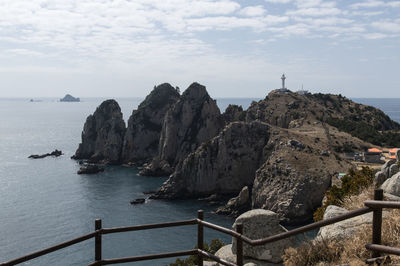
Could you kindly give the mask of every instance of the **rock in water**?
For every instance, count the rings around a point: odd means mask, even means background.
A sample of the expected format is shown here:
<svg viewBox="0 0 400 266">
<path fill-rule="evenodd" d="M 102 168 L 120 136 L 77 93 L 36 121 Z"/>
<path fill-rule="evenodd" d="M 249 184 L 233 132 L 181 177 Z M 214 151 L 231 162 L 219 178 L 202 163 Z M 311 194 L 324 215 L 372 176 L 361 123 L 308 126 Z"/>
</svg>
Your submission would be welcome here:
<svg viewBox="0 0 400 266">
<path fill-rule="evenodd" d="M 243 224 L 243 234 L 252 240 L 264 238 L 281 233 L 288 232 L 285 228 L 279 224 L 279 216 L 275 213 L 271 211 L 260 209 L 254 209 L 239 216 L 232 227 L 235 229 L 237 224 L 239 223 Z M 294 245 L 294 242 L 292 238 L 288 238 L 282 240 L 260 246 L 252 246 L 244 243 L 243 248 L 243 256 L 276 263 L 282 262 L 282 255 L 284 254 L 284 250 Z M 232 237 L 232 252 L 236 254 L 237 243 L 236 238 Z"/>
<path fill-rule="evenodd" d="M 54 152 L 38 155 L 31 155 L 27 158 L 35 159 L 39 159 L 51 156 L 56 157 L 58 157 L 62 155 L 62 151 L 56 149 L 56 150 L 52 151 Z"/>
<path fill-rule="evenodd" d="M 124 136 L 126 130 L 120 107 L 115 100 L 106 100 L 97 108 L 93 115 L 90 115 L 85 122 L 82 134 L 82 142 L 79 146 L 75 154 L 72 158 L 75 159 L 88 159 L 92 162 L 102 162 L 108 164 L 118 164 L 121 160 L 121 155 Z"/>
<path fill-rule="evenodd" d="M 220 131 L 224 124 L 220 111 L 215 101 L 208 94 L 205 87 L 197 83 L 193 83 L 189 87 L 182 95 L 179 101 L 174 104 L 172 108 L 168 110 L 163 123 L 159 146 L 159 154 L 153 161 L 142 173 L 145 175 L 169 175 L 177 164 L 185 159 L 189 153 L 193 152 L 200 144 L 209 140 L 216 135 Z M 171 171 L 163 171 L 158 167 L 160 164 L 164 165 L 164 169 L 171 169 Z M 168 168 L 165 164 L 169 164 Z"/>
<path fill-rule="evenodd" d="M 60 102 L 80 102 L 80 98 L 76 98 L 69 94 L 66 94 L 64 98 L 60 99 Z"/>
<path fill-rule="evenodd" d="M 196 197 L 194 196 L 209 195 L 214 193 L 225 194 L 236 194 L 245 186 L 252 185 L 256 171 L 263 161 L 263 148 L 268 141 L 270 132 L 267 124 L 255 121 L 250 123 L 240 122 L 235 122 L 230 124 L 217 136 L 211 140 L 203 144 L 194 152 L 187 156 L 182 165 L 179 165 L 174 173 L 155 196 L 162 198 Z"/>
<path fill-rule="evenodd" d="M 228 214 L 233 216 L 237 216 L 244 212 L 249 210 L 251 206 L 250 197 L 250 192 L 248 186 L 245 186 L 240 192 L 238 196 L 233 198 L 228 201 L 226 205 L 217 209 L 216 212 L 218 214 Z"/>
<path fill-rule="evenodd" d="M 154 88 L 154 89 L 139 106 L 138 109 L 133 111 L 131 116 L 128 121 L 128 126 L 126 131 L 122 153 L 122 159 L 124 163 L 133 162 L 145 163 L 149 161 L 158 154 L 158 151 L 160 135 L 165 115 L 168 109 L 178 100 L 180 96 L 176 89 L 167 83 L 164 83 Z"/>
<path fill-rule="evenodd" d="M 80 169 L 77 173 L 78 174 L 94 174 L 105 171 L 104 170 L 104 168 L 97 166 L 99 165 L 90 164 L 89 165 L 83 166 Z"/>
</svg>

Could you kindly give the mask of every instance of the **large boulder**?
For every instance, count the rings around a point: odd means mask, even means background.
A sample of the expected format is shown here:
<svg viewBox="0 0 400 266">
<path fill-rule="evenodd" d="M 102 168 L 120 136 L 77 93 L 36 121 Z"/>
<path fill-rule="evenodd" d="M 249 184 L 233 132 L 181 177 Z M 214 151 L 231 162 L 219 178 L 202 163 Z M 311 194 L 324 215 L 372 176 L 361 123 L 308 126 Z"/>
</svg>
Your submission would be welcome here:
<svg viewBox="0 0 400 266">
<path fill-rule="evenodd" d="M 207 141 L 217 135 L 224 125 L 223 120 L 216 102 L 208 94 L 205 87 L 197 83 L 193 83 L 185 90 L 180 99 L 170 108 L 166 114 L 163 124 L 160 138 L 158 155 L 154 160 L 157 162 L 152 162 L 143 173 L 146 173 L 150 175 L 154 172 L 161 172 L 156 167 L 158 161 L 164 161 L 168 163 L 172 169 L 181 162 L 202 143 Z M 162 174 L 167 175 L 171 174 L 169 171 Z"/>
<path fill-rule="evenodd" d="M 379 170 L 381 171 L 376 172 L 374 180 L 374 184 L 377 186 L 379 186 L 385 182 L 387 178 L 386 171 L 385 171 Z"/>
<path fill-rule="evenodd" d="M 388 179 L 383 183 L 381 187 L 385 193 L 392 194 L 392 195 L 400 197 L 400 172 Z"/>
<path fill-rule="evenodd" d="M 271 211 L 260 209 L 254 209 L 239 216 L 234 223 L 233 228 L 236 229 L 236 225 L 239 223 L 243 224 L 243 234 L 253 240 L 264 238 L 281 233 L 288 232 L 285 228 L 279 224 L 279 216 L 275 213 Z M 244 243 L 243 248 L 243 253 L 245 257 L 249 257 L 254 259 L 277 263 L 282 262 L 282 255 L 284 254 L 284 250 L 294 245 L 294 240 L 291 238 L 287 238 L 282 240 L 260 246 L 252 246 Z M 236 254 L 237 243 L 236 238 L 232 238 L 232 252 Z"/>
<path fill-rule="evenodd" d="M 122 152 L 122 160 L 126 163 L 130 162 L 141 163 L 141 164 L 149 161 L 158 154 L 159 142 L 162 127 L 165 115 L 170 107 L 178 100 L 180 96 L 177 90 L 167 83 L 165 83 L 155 87 L 152 91 L 138 107 L 138 109 L 133 111 L 129 119 Z"/>
<path fill-rule="evenodd" d="M 391 166 L 396 163 L 396 160 L 395 159 L 391 159 L 387 161 L 383 164 L 385 165 L 382 165 L 381 170 L 382 171 L 386 174 L 387 178 L 389 178 L 389 172 L 390 166 Z"/>
<path fill-rule="evenodd" d="M 398 149 L 396 153 L 396 156 L 397 162 L 400 162 L 400 149 Z"/>
<path fill-rule="evenodd" d="M 226 127 L 220 134 L 211 140 L 204 143 L 194 152 L 189 155 L 164 184 L 156 196 L 163 198 L 194 197 L 204 195 L 210 195 L 215 193 L 222 194 L 237 194 L 245 186 L 252 185 L 256 171 L 263 161 L 263 147 L 267 143 L 269 136 L 269 127 L 267 124 L 260 122 L 247 123 L 243 122 L 233 122 Z"/>
<path fill-rule="evenodd" d="M 395 174 L 399 172 L 399 165 L 396 163 L 394 164 L 389 167 L 389 171 L 388 178 L 392 177 Z"/>
<path fill-rule="evenodd" d="M 84 125 L 82 136 L 82 141 L 72 159 L 88 159 L 92 162 L 101 162 L 109 164 L 117 164 L 121 162 L 121 155 L 124 136 L 126 130 L 120 107 L 116 101 L 111 99 L 103 102 L 96 110 L 93 115 L 88 116 Z"/>
<path fill-rule="evenodd" d="M 332 241 L 333 240 L 339 241 L 352 236 L 359 229 L 361 225 L 368 224 L 372 224 L 372 213 L 369 213 L 349 219 L 330 225 L 320 228 L 319 233 L 318 231 L 317 239 L 321 238 L 324 240 Z M 323 218 L 324 220 L 338 216 L 344 214 L 348 212 L 348 210 L 334 205 L 329 205 L 326 209 Z"/>
</svg>

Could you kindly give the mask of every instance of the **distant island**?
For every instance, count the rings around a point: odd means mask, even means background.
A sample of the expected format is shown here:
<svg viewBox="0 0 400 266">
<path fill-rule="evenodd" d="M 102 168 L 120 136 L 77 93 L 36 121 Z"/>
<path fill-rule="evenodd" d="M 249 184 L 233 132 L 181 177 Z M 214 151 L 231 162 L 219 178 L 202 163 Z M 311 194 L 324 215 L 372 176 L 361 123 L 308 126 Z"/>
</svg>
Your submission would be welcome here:
<svg viewBox="0 0 400 266">
<path fill-rule="evenodd" d="M 80 98 L 76 98 L 69 94 L 67 94 L 63 97 L 65 98 L 60 99 L 60 102 L 80 102 Z"/>
</svg>

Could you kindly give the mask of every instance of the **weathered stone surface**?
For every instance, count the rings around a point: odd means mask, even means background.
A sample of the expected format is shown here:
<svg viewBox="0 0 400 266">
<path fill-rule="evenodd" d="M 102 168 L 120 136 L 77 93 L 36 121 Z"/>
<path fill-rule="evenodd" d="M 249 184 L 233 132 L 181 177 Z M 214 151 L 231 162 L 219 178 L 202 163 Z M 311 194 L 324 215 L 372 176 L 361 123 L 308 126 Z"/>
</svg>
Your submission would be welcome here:
<svg viewBox="0 0 400 266">
<path fill-rule="evenodd" d="M 279 224 L 279 216 L 275 213 L 271 211 L 260 209 L 254 209 L 239 216 L 232 227 L 235 229 L 237 224 L 242 222 L 243 226 L 243 234 L 251 239 L 259 239 L 288 231 L 284 227 Z M 284 254 L 284 250 L 294 245 L 293 239 L 284 239 L 279 241 L 265 245 L 253 247 L 247 244 L 243 244 L 243 252 L 244 256 L 259 260 L 270 261 L 268 262 L 278 263 L 282 261 L 282 255 Z M 232 250 L 235 255 L 236 253 L 236 238 L 232 238 Z"/>
<path fill-rule="evenodd" d="M 389 177 L 389 170 L 390 166 L 396 163 L 396 160 L 395 159 L 391 159 L 387 161 L 386 161 L 382 167 L 381 166 L 381 171 L 384 171 L 387 178 Z"/>
<path fill-rule="evenodd" d="M 88 164 L 88 165 L 83 166 L 78 170 L 77 174 L 94 174 L 105 171 L 104 170 L 104 168 L 100 167 L 97 165 L 92 164 Z"/>
<path fill-rule="evenodd" d="M 176 89 L 166 82 L 156 87 L 152 91 L 138 107 L 138 109 L 133 111 L 129 119 L 122 152 L 122 161 L 126 163 L 131 162 L 137 162 L 141 163 L 148 162 L 158 154 L 159 141 L 164 118 L 168 110 L 178 100 L 180 96 Z"/>
<path fill-rule="evenodd" d="M 392 177 L 395 174 L 399 172 L 399 167 L 397 163 L 394 164 L 389 167 L 389 171 L 388 178 Z"/>
<path fill-rule="evenodd" d="M 267 143 L 269 136 L 269 126 L 261 122 L 253 122 L 249 123 L 241 122 L 233 122 L 226 127 L 221 133 L 210 141 L 203 143 L 195 152 L 191 153 L 169 178 L 156 195 L 161 198 L 193 197 L 201 195 L 209 195 L 214 193 L 227 194 L 236 194 L 245 186 L 252 185 L 256 171 L 263 161 L 263 147 Z"/>
<path fill-rule="evenodd" d="M 224 246 L 218 250 L 215 254 L 217 256 L 223 259 L 232 263 L 236 263 L 236 254 L 233 254 L 232 249 L 232 243 L 228 245 Z M 283 265 L 281 264 L 271 263 L 269 262 L 247 258 L 245 256 L 244 261 L 244 266 L 274 266 Z M 210 264 L 213 265 L 223 265 L 218 263 L 216 264 Z"/>
<path fill-rule="evenodd" d="M 152 173 L 157 164 L 156 161 L 164 161 L 168 163 L 172 169 L 181 162 L 202 143 L 209 140 L 218 134 L 224 125 L 223 120 L 216 102 L 208 94 L 205 87 L 197 83 L 193 83 L 189 87 L 182 95 L 179 101 L 174 104 L 172 108 L 168 110 L 164 120 L 160 139 L 158 156 L 153 161 L 147 168 L 146 173 Z M 162 175 L 168 175 L 172 173 L 167 172 Z"/>
<path fill-rule="evenodd" d="M 385 182 L 387 178 L 387 176 L 385 172 L 385 171 L 380 170 L 382 171 L 378 171 L 375 175 L 374 182 L 375 185 L 379 186 Z"/>
<path fill-rule="evenodd" d="M 392 194 L 392 195 L 400 197 L 400 172 L 388 179 L 383 183 L 381 187 L 384 191 L 385 193 Z"/>
<path fill-rule="evenodd" d="M 252 207 L 271 210 L 279 214 L 285 223 L 297 223 L 304 222 L 310 219 L 314 210 L 320 205 L 325 193 L 331 182 L 331 176 L 322 169 L 318 169 L 312 172 L 311 169 L 307 171 L 296 171 L 295 165 L 290 166 L 283 161 L 274 159 L 274 157 L 270 157 L 270 159 L 256 172 L 256 176 L 253 187 L 252 196 Z"/>
<path fill-rule="evenodd" d="M 325 240 L 341 240 L 350 237 L 358 230 L 361 225 L 366 224 L 372 224 L 372 213 L 368 213 L 366 214 L 349 219 L 330 225 L 320 228 L 318 233 L 317 238 L 321 238 Z M 335 217 L 344 214 L 349 211 L 345 209 L 334 205 L 329 205 L 325 211 L 323 219 L 327 219 Z"/>
<path fill-rule="evenodd" d="M 230 122 L 239 121 L 244 121 L 246 113 L 243 110 L 242 106 L 235 105 L 231 105 L 231 103 L 226 109 L 224 113 L 223 112 L 223 117 L 225 121 L 226 124 L 229 124 Z"/>
<path fill-rule="evenodd" d="M 228 214 L 233 216 L 237 216 L 244 212 L 245 211 L 249 210 L 251 206 L 250 197 L 250 193 L 249 189 L 246 185 L 240 192 L 238 196 L 233 198 L 228 201 L 226 205 L 217 209 L 216 212 L 218 214 Z"/>
<path fill-rule="evenodd" d="M 123 142 L 125 131 L 125 123 L 122 117 L 121 109 L 115 100 L 106 100 L 97 108 L 93 115 L 90 115 L 85 122 L 82 134 L 82 142 L 79 146 L 75 154 L 72 158 L 75 159 L 88 159 L 93 162 L 102 162 L 112 164 L 120 163 Z"/>
<path fill-rule="evenodd" d="M 400 160 L 400 149 L 398 149 L 396 153 L 397 162 L 399 162 Z"/>
</svg>

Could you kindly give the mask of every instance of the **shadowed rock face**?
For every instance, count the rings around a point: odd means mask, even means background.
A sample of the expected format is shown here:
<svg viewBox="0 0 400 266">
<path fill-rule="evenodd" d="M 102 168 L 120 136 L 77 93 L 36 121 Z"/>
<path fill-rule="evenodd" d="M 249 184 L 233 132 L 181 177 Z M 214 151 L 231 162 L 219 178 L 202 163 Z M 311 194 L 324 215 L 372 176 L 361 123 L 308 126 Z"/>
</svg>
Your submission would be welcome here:
<svg viewBox="0 0 400 266">
<path fill-rule="evenodd" d="M 178 100 L 180 96 L 176 89 L 167 83 L 164 83 L 154 88 L 154 89 L 139 106 L 138 109 L 133 111 L 131 116 L 128 121 L 127 131 L 125 136 L 122 154 L 122 161 L 126 163 L 129 162 L 136 162 L 143 163 L 149 161 L 158 154 L 159 140 L 164 118 L 167 111 Z"/>
<path fill-rule="evenodd" d="M 263 148 L 268 141 L 269 135 L 269 126 L 261 122 L 243 123 L 245 122 L 234 122 L 229 125 L 217 136 L 210 141 L 204 143 L 194 152 L 189 155 L 184 161 L 182 165 L 179 165 L 175 172 L 159 191 L 156 196 L 162 198 L 168 198 L 191 197 L 202 195 L 208 195 L 213 193 L 230 194 L 237 193 L 245 186 L 252 185 L 256 171 L 263 161 Z"/>
<path fill-rule="evenodd" d="M 115 100 L 106 100 L 97 108 L 93 115 L 88 116 L 84 125 L 82 136 L 82 142 L 79 146 L 75 154 L 72 158 L 75 159 L 88 159 L 94 162 L 101 162 L 111 164 L 116 164 L 120 162 L 124 135 L 126 130 L 120 107 Z"/>
<path fill-rule="evenodd" d="M 171 174 L 173 169 L 177 164 L 185 159 L 188 154 L 192 152 L 202 143 L 209 140 L 216 135 L 222 128 L 224 124 L 220 111 L 215 101 L 208 94 L 205 87 L 197 83 L 193 83 L 189 87 L 182 95 L 179 101 L 174 104 L 172 108 L 168 110 L 163 123 L 159 146 L 159 153 L 150 166 L 145 169 L 141 174 L 148 175 L 166 175 Z M 159 169 L 161 164 L 163 169 Z"/>
</svg>

